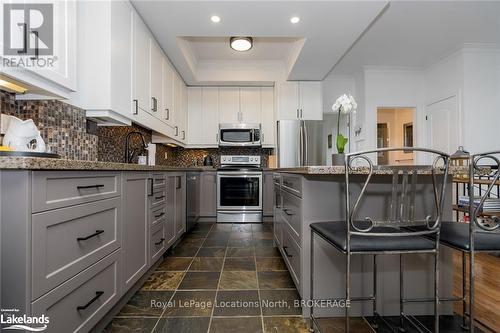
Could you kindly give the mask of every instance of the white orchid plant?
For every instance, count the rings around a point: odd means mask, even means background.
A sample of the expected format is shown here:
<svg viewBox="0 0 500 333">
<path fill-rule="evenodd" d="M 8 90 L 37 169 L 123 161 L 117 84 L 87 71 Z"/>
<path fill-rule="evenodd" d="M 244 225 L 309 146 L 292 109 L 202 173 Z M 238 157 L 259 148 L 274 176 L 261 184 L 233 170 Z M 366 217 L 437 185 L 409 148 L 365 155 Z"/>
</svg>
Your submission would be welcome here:
<svg viewBox="0 0 500 333">
<path fill-rule="evenodd" d="M 343 95 L 339 97 L 333 105 L 332 110 L 338 112 L 337 127 L 337 133 L 336 142 L 337 150 L 339 154 L 344 154 L 345 146 L 348 142 L 348 138 L 344 137 L 340 132 L 340 122 L 341 114 L 348 114 L 352 112 L 355 113 L 357 108 L 357 104 L 355 100 L 352 95 L 343 94 Z"/>
</svg>

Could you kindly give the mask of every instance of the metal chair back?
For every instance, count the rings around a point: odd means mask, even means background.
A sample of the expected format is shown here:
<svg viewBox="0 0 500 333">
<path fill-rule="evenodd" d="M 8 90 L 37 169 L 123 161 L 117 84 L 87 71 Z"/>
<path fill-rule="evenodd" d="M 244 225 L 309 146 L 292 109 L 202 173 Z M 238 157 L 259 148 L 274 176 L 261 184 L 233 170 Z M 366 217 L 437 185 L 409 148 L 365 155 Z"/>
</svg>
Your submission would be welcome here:
<svg viewBox="0 0 500 333">
<path fill-rule="evenodd" d="M 449 167 L 450 156 L 444 152 L 423 148 L 403 147 L 401 148 L 385 148 L 351 153 L 346 156 L 345 166 L 346 170 L 345 175 L 345 190 L 347 230 L 348 244 L 351 235 L 368 236 L 379 236 L 402 237 L 434 234 L 438 235 L 441 221 Z M 390 204 L 385 208 L 387 215 L 380 218 L 365 216 L 358 217 L 363 200 L 369 191 L 375 174 L 388 176 L 392 177 L 390 192 Z M 431 156 L 433 162 L 429 165 L 408 165 L 378 166 L 374 164 L 370 156 L 383 152 L 420 152 Z M 424 184 L 428 184 L 431 177 L 433 201 L 432 207 L 416 207 L 416 197 Z M 354 175 L 362 175 L 366 177 L 363 182 L 359 193 L 354 194 L 351 189 Z M 429 212 L 421 216 L 422 210 L 427 208 Z M 426 226 L 423 228 L 411 228 L 420 225 Z M 420 179 L 427 179 L 426 183 Z M 359 176 L 356 176 L 358 180 L 359 185 Z"/>
<path fill-rule="evenodd" d="M 494 188 L 499 185 L 498 181 L 500 177 L 500 159 L 496 156 L 500 155 L 500 151 L 492 151 L 490 152 L 476 154 L 471 156 L 469 184 L 469 215 L 471 218 L 470 226 L 471 240 L 471 249 L 473 249 L 474 242 L 474 238 L 473 234 L 477 232 L 500 232 L 500 208 L 492 212 L 483 212 L 483 208 L 486 201 L 491 195 Z M 477 178 L 488 175 L 485 192 L 481 191 L 479 197 L 475 195 L 476 182 L 480 186 L 485 185 L 484 178 L 480 184 Z M 476 205 L 475 202 L 479 199 Z"/>
</svg>

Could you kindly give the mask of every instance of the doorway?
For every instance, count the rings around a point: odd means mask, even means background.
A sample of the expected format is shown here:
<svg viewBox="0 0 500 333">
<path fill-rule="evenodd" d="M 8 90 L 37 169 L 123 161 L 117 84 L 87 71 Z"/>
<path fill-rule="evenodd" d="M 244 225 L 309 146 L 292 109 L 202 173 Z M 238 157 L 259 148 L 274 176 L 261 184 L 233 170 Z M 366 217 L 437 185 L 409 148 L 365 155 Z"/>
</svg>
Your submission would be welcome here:
<svg viewBox="0 0 500 333">
<path fill-rule="evenodd" d="M 398 147 L 413 147 L 415 133 L 414 124 L 415 108 L 395 108 L 381 107 L 377 109 L 377 148 Z M 381 152 L 377 157 L 378 165 L 410 165 L 414 164 L 414 155 L 412 151 L 407 151 L 403 152 L 398 151 L 394 152 Z"/>
</svg>

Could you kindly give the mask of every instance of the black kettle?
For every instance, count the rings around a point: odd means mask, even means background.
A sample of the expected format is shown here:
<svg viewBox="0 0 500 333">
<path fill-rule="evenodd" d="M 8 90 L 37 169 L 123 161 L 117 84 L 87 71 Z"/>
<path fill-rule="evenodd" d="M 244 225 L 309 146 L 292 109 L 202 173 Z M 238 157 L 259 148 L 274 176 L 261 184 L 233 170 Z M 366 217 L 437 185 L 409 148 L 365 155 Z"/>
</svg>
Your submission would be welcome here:
<svg viewBox="0 0 500 333">
<path fill-rule="evenodd" d="M 210 155 L 206 155 L 203 160 L 203 165 L 206 166 L 213 166 L 213 160 L 211 156 Z"/>
</svg>

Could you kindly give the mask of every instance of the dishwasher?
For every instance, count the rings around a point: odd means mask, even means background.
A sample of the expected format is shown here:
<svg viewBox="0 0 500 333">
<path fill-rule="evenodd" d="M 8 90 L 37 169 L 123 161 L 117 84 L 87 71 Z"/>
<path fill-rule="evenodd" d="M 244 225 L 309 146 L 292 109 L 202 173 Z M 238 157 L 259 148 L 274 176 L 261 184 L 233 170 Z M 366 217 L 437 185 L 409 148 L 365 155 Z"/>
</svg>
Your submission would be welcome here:
<svg viewBox="0 0 500 333">
<path fill-rule="evenodd" d="M 186 227 L 186 231 L 189 231 L 197 222 L 199 218 L 200 200 L 200 172 L 188 172 L 186 175 L 186 220 L 187 224 Z"/>
</svg>

